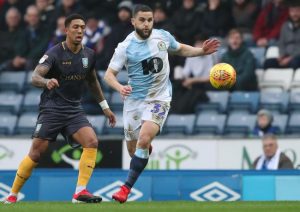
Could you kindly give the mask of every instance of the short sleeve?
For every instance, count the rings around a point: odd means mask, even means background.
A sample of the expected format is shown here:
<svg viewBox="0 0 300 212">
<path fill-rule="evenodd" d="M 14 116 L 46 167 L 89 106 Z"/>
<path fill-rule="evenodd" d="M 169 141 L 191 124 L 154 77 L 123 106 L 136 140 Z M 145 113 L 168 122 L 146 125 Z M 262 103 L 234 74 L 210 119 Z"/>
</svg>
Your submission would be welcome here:
<svg viewBox="0 0 300 212">
<path fill-rule="evenodd" d="M 109 69 L 110 68 L 116 71 L 119 71 L 124 67 L 126 59 L 126 49 L 122 43 L 120 43 L 115 50 L 115 51 L 109 65 Z"/>
<path fill-rule="evenodd" d="M 40 59 L 39 62 L 40 65 L 44 65 L 50 68 L 48 69 L 51 69 L 54 64 L 55 60 L 55 55 L 53 49 L 48 50 Z"/>
<path fill-rule="evenodd" d="M 169 41 L 169 45 L 168 50 L 173 51 L 174 51 L 178 50 L 180 46 L 179 42 L 177 42 L 173 35 L 171 35 L 168 31 L 162 30 L 162 31 L 165 35 L 168 41 Z"/>
</svg>

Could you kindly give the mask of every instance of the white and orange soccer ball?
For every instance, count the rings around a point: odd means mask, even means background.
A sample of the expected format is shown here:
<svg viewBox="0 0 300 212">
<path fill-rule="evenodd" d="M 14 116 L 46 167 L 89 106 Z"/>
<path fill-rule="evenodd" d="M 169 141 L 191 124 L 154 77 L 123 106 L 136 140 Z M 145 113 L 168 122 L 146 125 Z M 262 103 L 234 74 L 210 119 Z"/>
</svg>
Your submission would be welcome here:
<svg viewBox="0 0 300 212">
<path fill-rule="evenodd" d="M 236 72 L 234 68 L 229 64 L 225 63 L 218 63 L 211 68 L 210 73 L 210 82 L 213 87 L 217 89 L 228 89 L 232 87 L 235 84 L 236 80 Z"/>
</svg>

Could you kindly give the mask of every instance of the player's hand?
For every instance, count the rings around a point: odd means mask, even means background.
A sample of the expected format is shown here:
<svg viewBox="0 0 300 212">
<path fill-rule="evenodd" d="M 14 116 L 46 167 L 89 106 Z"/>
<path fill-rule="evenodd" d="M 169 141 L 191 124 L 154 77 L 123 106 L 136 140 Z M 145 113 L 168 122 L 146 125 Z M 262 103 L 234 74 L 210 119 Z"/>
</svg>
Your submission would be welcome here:
<svg viewBox="0 0 300 212">
<path fill-rule="evenodd" d="M 216 39 L 209 39 L 205 41 L 204 42 L 202 46 L 203 52 L 205 55 L 210 54 L 211 54 L 217 51 L 220 46 L 220 41 Z"/>
<path fill-rule="evenodd" d="M 114 113 L 108 108 L 106 109 L 104 109 L 103 112 L 108 119 L 109 121 L 109 125 L 112 127 L 114 127 L 116 123 L 116 118 Z"/>
<path fill-rule="evenodd" d="M 194 82 L 194 80 L 192 78 L 188 78 L 186 79 L 182 82 L 182 86 L 187 87 L 185 88 L 191 89 Z"/>
<path fill-rule="evenodd" d="M 122 86 L 119 91 L 119 92 L 121 95 L 123 99 L 127 96 L 129 96 L 130 95 L 132 91 L 132 87 L 129 85 L 124 85 L 126 86 Z"/>
<path fill-rule="evenodd" d="M 57 80 L 53 78 L 50 78 L 52 79 L 48 79 L 46 82 L 46 85 L 47 89 L 51 90 L 57 87 L 59 87 L 59 84 Z"/>
</svg>

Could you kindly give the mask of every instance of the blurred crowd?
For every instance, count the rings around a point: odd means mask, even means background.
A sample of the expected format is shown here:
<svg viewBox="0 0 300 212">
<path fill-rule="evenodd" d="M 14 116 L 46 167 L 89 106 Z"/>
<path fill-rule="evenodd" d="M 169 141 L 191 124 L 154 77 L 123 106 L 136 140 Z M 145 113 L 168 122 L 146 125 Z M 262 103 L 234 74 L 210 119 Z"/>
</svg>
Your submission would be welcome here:
<svg viewBox="0 0 300 212">
<path fill-rule="evenodd" d="M 174 98 L 187 98 L 193 106 L 193 101 L 208 101 L 204 91 L 211 88 L 209 84 L 209 71 L 213 64 L 220 62 L 230 63 L 237 70 L 237 82 L 233 89 L 246 91 L 257 90 L 257 82 L 255 73 L 257 62 L 249 47 L 266 48 L 275 45 L 279 47 L 279 57 L 265 60 L 262 68 L 291 68 L 296 69 L 300 67 L 300 0 L 294 0 L 162 0 L 100 0 L 0 0 L 0 71 L 7 70 L 15 71 L 22 70 L 32 70 L 45 51 L 65 39 L 64 26 L 64 18 L 72 13 L 80 13 L 86 17 L 87 23 L 83 44 L 95 50 L 97 54 L 97 60 L 96 69 L 105 70 L 116 47 L 133 29 L 130 21 L 131 17 L 131 11 L 134 5 L 139 3 L 146 4 L 152 7 L 154 11 L 154 27 L 167 30 L 175 36 L 177 41 L 196 46 L 201 46 L 202 42 L 208 38 L 216 37 L 222 41 L 222 47 L 226 53 L 186 59 L 170 56 L 171 72 L 170 78 L 173 82 L 175 90 Z M 180 105 L 174 105 L 173 110 L 179 114 L 184 106 Z"/>
</svg>

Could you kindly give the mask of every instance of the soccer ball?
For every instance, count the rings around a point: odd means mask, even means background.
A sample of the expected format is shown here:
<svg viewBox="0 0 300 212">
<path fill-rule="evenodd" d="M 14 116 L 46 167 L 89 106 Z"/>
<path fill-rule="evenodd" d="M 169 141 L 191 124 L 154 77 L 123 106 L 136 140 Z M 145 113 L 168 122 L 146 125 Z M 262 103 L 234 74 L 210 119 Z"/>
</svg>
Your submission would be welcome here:
<svg viewBox="0 0 300 212">
<path fill-rule="evenodd" d="M 235 84 L 236 80 L 236 72 L 234 68 L 229 64 L 225 63 L 218 63 L 211 68 L 210 73 L 210 82 L 213 87 L 219 89 L 228 89 L 232 87 Z"/>
</svg>

